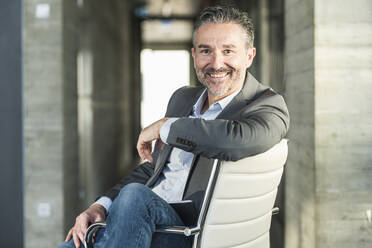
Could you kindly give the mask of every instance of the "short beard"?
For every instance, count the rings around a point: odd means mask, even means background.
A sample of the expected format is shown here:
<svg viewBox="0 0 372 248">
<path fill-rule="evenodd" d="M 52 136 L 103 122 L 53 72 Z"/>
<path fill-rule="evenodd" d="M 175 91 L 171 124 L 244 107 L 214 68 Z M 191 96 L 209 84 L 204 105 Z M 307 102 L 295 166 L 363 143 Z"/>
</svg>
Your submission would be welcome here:
<svg viewBox="0 0 372 248">
<path fill-rule="evenodd" d="M 219 68 L 218 70 L 212 69 L 214 68 L 209 68 L 197 71 L 197 75 L 198 79 L 202 85 L 204 85 L 208 90 L 208 92 L 217 97 L 226 95 L 233 87 L 234 80 L 236 80 L 235 77 L 231 77 L 231 75 L 236 76 L 238 76 L 234 74 L 239 74 L 234 68 L 228 67 L 230 68 Z M 218 73 L 222 73 L 224 72 L 229 73 L 228 77 L 230 77 L 231 78 L 227 78 L 228 82 L 226 83 L 226 87 L 225 87 L 219 91 L 214 89 L 209 83 L 207 74 Z"/>
</svg>

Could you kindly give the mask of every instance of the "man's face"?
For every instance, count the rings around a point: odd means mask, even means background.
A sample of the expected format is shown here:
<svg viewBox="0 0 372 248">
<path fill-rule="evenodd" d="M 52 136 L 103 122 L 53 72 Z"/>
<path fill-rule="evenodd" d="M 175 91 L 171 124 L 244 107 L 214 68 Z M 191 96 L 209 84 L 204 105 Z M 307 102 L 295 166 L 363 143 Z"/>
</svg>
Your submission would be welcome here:
<svg viewBox="0 0 372 248">
<path fill-rule="evenodd" d="M 223 98 L 239 89 L 244 83 L 246 69 L 251 65 L 255 54 L 255 48 L 251 48 L 247 49 L 245 35 L 244 31 L 240 25 L 235 23 L 210 23 L 201 25 L 196 33 L 194 47 L 192 50 L 192 54 L 194 61 L 194 65 L 199 81 L 207 87 L 209 93 L 215 96 Z"/>
</svg>

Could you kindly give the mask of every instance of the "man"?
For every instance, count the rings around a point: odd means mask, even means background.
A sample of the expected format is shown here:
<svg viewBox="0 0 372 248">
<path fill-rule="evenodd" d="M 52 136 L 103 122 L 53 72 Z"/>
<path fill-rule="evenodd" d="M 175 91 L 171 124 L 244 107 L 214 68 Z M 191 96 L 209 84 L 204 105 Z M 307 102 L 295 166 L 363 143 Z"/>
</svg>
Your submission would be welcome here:
<svg viewBox="0 0 372 248">
<path fill-rule="evenodd" d="M 253 45 L 253 26 L 247 14 L 231 7 L 217 7 L 204 8 L 194 28 L 192 54 L 198 79 L 206 87 L 185 87 L 176 91 L 170 99 L 165 117 L 142 130 L 138 138 L 137 149 L 141 158 L 148 161 L 136 168 L 131 174 L 116 185 L 88 209 L 78 216 L 74 226 L 69 232 L 64 243 L 59 247 L 80 247 L 85 232 L 89 223 L 106 220 L 107 228 L 98 232 L 95 239 L 95 247 L 128 247 L 132 248 L 157 247 L 190 247 L 190 240 L 180 235 L 154 233 L 156 226 L 183 225 L 181 218 L 168 203 L 181 201 L 194 155 L 199 155 L 226 160 L 236 160 L 265 151 L 281 140 L 286 134 L 289 124 L 289 116 L 283 98 L 269 88 L 259 84 L 247 70 L 252 63 L 256 51 Z M 151 145 L 153 140 L 157 140 L 153 154 Z"/>
</svg>

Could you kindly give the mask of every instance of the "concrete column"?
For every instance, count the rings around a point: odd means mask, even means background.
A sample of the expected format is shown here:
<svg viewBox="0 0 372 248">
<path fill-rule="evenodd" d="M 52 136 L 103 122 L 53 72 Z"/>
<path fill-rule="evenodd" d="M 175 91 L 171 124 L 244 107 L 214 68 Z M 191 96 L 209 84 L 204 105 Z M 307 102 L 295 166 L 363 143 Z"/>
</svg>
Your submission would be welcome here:
<svg viewBox="0 0 372 248">
<path fill-rule="evenodd" d="M 260 64 L 258 65 L 260 69 L 260 81 L 265 84 L 270 84 L 271 61 L 270 58 L 271 54 L 270 47 L 270 43 L 269 22 L 270 24 L 269 15 L 269 5 L 268 0 L 262 0 L 258 1 L 259 21 L 259 26 L 256 28 L 259 35 L 259 39 L 256 39 L 259 41 L 257 53 L 257 58 L 260 57 L 258 60 Z"/>
<path fill-rule="evenodd" d="M 76 109 L 77 101 L 76 78 L 76 50 L 77 42 L 75 24 L 76 1 L 24 1 L 24 54 L 24 103 L 25 163 L 25 247 L 54 247 L 65 238 L 65 219 L 71 219 L 76 213 L 78 200 L 77 177 L 77 118 Z"/>
<path fill-rule="evenodd" d="M 25 29 L 24 33 L 25 67 L 25 128 L 25 193 L 26 247 L 55 247 L 64 239 L 66 232 L 73 224 L 77 215 L 124 175 L 118 172 L 127 171 L 135 165 L 135 141 L 139 128 L 139 94 L 139 62 L 134 55 L 139 54 L 140 43 L 136 42 L 139 36 L 129 31 L 133 29 L 139 33 L 139 27 L 132 27 L 131 3 L 127 1 L 102 1 L 98 0 L 86 1 L 66 0 L 38 1 L 25 1 Z"/>
<path fill-rule="evenodd" d="M 372 158 L 370 154 L 372 147 L 372 120 L 371 116 L 372 80 L 372 2 L 364 0 L 350 1 L 287 0 L 285 8 L 286 32 L 285 62 L 286 74 L 286 93 L 292 120 L 290 134 L 290 152 L 287 166 L 286 189 L 286 247 L 370 247 L 372 243 L 372 223 L 366 219 L 372 208 L 371 180 L 372 176 Z"/>
<path fill-rule="evenodd" d="M 285 208 L 286 213 L 285 224 L 286 229 L 285 241 L 286 247 L 315 247 L 315 176 L 315 160 L 314 133 L 315 129 L 314 124 L 314 29 L 313 0 L 303 0 L 293 1 L 287 0 L 285 3 L 285 53 L 284 57 L 285 61 L 286 95 L 291 118 L 291 125 L 289 134 L 290 144 L 290 151 L 286 167 L 286 173 Z"/>
<path fill-rule="evenodd" d="M 372 247 L 372 223 L 367 221 L 367 212 L 372 210 L 372 102 L 372 2 L 367 0 L 345 1 L 330 0 L 326 1 L 316 0 L 314 9 L 315 37 L 315 135 L 316 157 L 315 170 L 317 203 L 316 222 L 317 247 Z"/>
</svg>

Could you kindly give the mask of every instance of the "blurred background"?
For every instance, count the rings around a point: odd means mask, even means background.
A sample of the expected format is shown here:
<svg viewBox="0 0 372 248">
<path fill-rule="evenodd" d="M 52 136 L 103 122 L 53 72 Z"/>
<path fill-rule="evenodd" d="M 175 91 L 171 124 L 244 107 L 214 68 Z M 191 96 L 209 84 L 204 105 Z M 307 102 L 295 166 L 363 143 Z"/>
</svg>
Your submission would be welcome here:
<svg viewBox="0 0 372 248">
<path fill-rule="evenodd" d="M 257 55 L 249 71 L 263 83 L 270 86 L 285 97 L 291 114 L 291 128 L 289 134 L 289 155 L 276 204 L 281 209 L 280 214 L 273 217 L 271 246 L 294 248 L 335 247 L 339 248 L 372 247 L 371 211 L 372 207 L 372 0 L 238 0 L 232 1 L 198 0 L 0 0 L 0 222 L 0 247 L 33 248 L 56 247 L 64 238 L 68 229 L 73 225 L 76 215 L 93 203 L 96 198 L 139 163 L 135 145 L 140 129 L 163 116 L 168 99 L 174 90 L 185 85 L 197 85 L 190 51 L 193 21 L 201 9 L 207 6 L 222 3 L 233 4 L 249 13 L 256 27 L 255 40 Z"/>
</svg>

